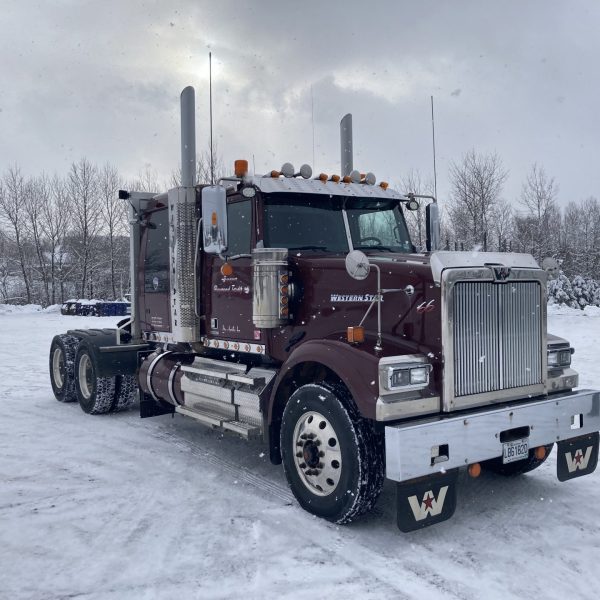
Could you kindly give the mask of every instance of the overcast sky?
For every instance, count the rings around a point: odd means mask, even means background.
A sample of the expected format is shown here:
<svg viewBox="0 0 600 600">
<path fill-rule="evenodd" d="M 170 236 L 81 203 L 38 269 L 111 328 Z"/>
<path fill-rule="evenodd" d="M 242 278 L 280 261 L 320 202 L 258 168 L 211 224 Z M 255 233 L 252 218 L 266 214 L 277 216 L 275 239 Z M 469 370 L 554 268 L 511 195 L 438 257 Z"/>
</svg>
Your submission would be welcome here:
<svg viewBox="0 0 600 600">
<path fill-rule="evenodd" d="M 130 177 L 149 165 L 165 180 L 179 163 L 179 93 L 186 84 L 196 86 L 198 148 L 208 144 L 208 49 L 212 49 L 215 140 L 226 163 L 254 156 L 256 173 L 278 168 L 284 161 L 313 163 L 312 86 L 316 172 L 339 172 L 339 119 L 348 111 L 354 115 L 355 168 L 373 171 L 379 179 L 396 181 L 412 168 L 429 178 L 432 172 L 430 95 L 435 103 L 439 197 L 448 195 L 448 165 L 472 148 L 481 153 L 498 152 L 510 174 L 504 190 L 508 201 L 517 197 L 528 169 L 537 161 L 558 181 L 561 202 L 600 194 L 599 148 L 600 144 L 600 2 L 508 1 L 277 1 L 229 2 L 224 0 L 165 1 L 2 0 L 0 18 L 0 169 L 17 162 L 27 174 L 63 172 L 82 155 L 99 164 L 109 161 Z"/>
</svg>

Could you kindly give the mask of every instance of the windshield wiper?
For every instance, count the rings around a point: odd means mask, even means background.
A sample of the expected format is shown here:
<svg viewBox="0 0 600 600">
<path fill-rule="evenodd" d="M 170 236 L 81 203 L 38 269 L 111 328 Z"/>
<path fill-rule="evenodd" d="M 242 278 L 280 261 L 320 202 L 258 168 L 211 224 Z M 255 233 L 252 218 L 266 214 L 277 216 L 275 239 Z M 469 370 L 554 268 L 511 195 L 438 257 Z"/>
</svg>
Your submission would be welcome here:
<svg viewBox="0 0 600 600">
<path fill-rule="evenodd" d="M 317 250 L 326 251 L 327 249 L 325 246 L 307 245 L 304 246 L 292 247 L 289 248 L 290 251 L 295 250 Z"/>
<path fill-rule="evenodd" d="M 382 251 L 399 252 L 396 249 L 388 246 L 378 245 L 357 245 L 359 246 L 354 246 L 354 249 L 369 250 L 378 250 Z"/>
</svg>

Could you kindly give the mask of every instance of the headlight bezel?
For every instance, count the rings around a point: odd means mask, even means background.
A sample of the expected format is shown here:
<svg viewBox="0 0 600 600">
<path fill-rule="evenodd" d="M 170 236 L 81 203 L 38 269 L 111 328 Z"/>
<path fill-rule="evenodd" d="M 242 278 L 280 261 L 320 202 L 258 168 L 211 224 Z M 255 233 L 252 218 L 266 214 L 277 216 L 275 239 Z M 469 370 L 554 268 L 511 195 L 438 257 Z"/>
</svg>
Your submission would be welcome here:
<svg viewBox="0 0 600 600">
<path fill-rule="evenodd" d="M 432 370 L 432 366 L 423 355 L 407 355 L 402 356 L 385 357 L 381 359 L 379 365 L 380 394 L 384 395 L 391 394 L 396 394 L 404 392 L 412 392 L 429 388 L 430 374 Z"/>
</svg>

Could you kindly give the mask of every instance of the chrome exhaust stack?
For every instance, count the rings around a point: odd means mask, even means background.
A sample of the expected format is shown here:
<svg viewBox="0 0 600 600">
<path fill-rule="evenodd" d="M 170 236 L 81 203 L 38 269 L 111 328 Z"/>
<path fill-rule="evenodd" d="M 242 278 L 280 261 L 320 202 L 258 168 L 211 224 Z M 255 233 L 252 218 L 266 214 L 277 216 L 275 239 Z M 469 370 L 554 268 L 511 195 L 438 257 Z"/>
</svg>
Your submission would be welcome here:
<svg viewBox="0 0 600 600">
<path fill-rule="evenodd" d="M 342 177 L 349 175 L 353 170 L 353 147 L 352 124 L 352 116 L 349 112 L 341 119 L 340 124 L 341 159 L 341 173 Z"/>
<path fill-rule="evenodd" d="M 196 145 L 195 122 L 195 89 L 191 86 L 187 86 L 182 92 L 180 97 L 181 117 L 181 185 L 185 187 L 191 187 L 195 185 L 196 181 Z"/>
</svg>

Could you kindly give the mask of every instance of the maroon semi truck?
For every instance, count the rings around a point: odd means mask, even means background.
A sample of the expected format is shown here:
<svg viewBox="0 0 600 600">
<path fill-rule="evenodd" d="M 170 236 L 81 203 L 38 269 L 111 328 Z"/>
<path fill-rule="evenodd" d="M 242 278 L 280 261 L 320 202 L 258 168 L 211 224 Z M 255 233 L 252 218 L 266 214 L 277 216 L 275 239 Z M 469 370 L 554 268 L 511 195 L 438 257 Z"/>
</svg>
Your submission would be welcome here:
<svg viewBox="0 0 600 600">
<path fill-rule="evenodd" d="M 85 412 L 96 414 L 127 409 L 138 398 L 142 418 L 177 412 L 207 425 L 249 438 L 263 438 L 274 464 L 283 463 L 287 480 L 300 505 L 311 513 L 338 523 L 347 522 L 373 508 L 386 478 L 397 482 L 397 522 L 404 532 L 445 520 L 455 512 L 457 469 L 466 468 L 476 477 L 483 468 L 507 475 L 526 473 L 542 464 L 556 444 L 558 478 L 562 481 L 593 472 L 597 464 L 600 421 L 600 391 L 577 389 L 579 375 L 570 368 L 572 349 L 567 341 L 546 333 L 546 273 L 529 254 L 440 251 L 437 205 L 433 197 L 427 206 L 427 252 L 417 252 L 408 234 L 404 213 L 420 206 L 414 194 L 404 195 L 351 169 L 351 141 L 348 124 L 343 125 L 342 176 L 313 176 L 306 165 L 297 174 L 289 163 L 265 176 L 249 176 L 245 161 L 236 161 L 235 174 L 210 185 L 195 184 L 194 91 L 188 87 L 182 94 L 182 185 L 165 193 L 119 192 L 130 205 L 132 316 L 114 329 L 72 330 L 53 339 L 49 358 L 52 388 L 59 401 L 78 401 Z"/>
</svg>

